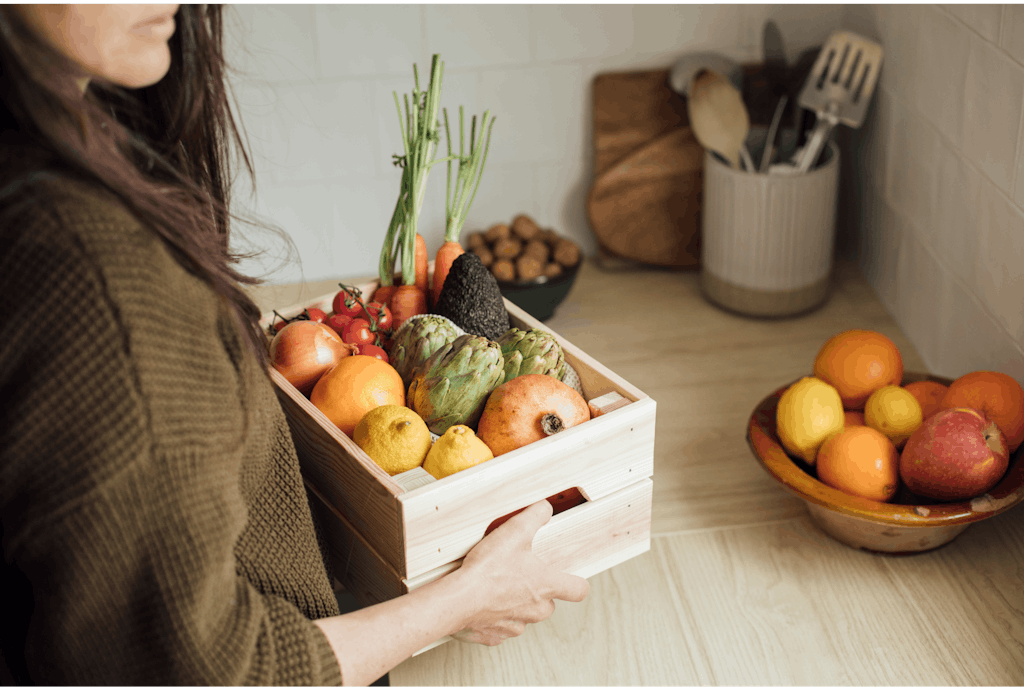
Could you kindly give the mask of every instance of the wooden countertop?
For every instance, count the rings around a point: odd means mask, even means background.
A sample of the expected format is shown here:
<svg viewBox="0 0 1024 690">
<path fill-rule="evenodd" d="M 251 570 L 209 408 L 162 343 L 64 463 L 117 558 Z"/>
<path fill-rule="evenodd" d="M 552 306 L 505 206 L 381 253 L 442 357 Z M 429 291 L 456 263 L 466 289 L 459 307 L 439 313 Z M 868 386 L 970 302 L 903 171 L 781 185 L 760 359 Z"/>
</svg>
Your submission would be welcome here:
<svg viewBox="0 0 1024 690">
<path fill-rule="evenodd" d="M 1024 514 L 1020 506 L 971 527 L 950 544 L 928 553 L 895 557 L 859 552 L 835 541 L 814 527 L 801 501 L 782 491 L 754 460 L 745 439 L 747 419 L 757 402 L 780 386 L 810 372 L 815 354 L 828 337 L 847 328 L 867 328 L 889 335 L 901 350 L 907 371 L 927 371 L 919 357 L 853 264 L 840 263 L 833 295 L 821 309 L 801 317 L 778 320 L 749 319 L 719 310 L 701 297 L 697 273 L 647 269 L 608 272 L 587 261 L 570 295 L 546 325 L 658 401 L 651 552 L 590 578 L 591 594 L 582 604 L 559 602 L 553 617 L 495 648 L 450 642 L 404 662 L 390 673 L 391 685 L 431 686 L 444 685 L 663 685 L 1024 685 Z M 290 304 L 331 291 L 337 280 L 307 285 L 254 290 L 260 306 Z"/>
</svg>

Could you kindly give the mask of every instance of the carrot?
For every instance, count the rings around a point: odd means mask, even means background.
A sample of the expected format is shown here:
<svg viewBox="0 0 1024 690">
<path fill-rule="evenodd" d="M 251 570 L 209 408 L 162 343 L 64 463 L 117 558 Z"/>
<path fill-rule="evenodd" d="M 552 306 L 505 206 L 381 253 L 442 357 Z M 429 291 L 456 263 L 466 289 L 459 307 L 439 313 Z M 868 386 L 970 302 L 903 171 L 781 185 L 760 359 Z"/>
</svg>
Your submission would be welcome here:
<svg viewBox="0 0 1024 690">
<path fill-rule="evenodd" d="M 464 146 L 464 112 L 460 105 L 459 112 L 459 154 L 453 155 L 452 140 L 446 109 L 443 109 L 449 157 L 447 166 L 448 182 L 446 193 L 446 218 L 445 241 L 436 254 L 431 295 L 433 305 L 437 304 L 446 278 L 455 259 L 465 252 L 459 241 L 460 232 L 479 185 L 489 146 L 490 134 L 495 118 L 488 119 L 490 111 L 483 113 L 479 137 L 476 132 L 476 116 L 472 117 L 470 131 L 468 156 Z M 454 189 L 452 183 L 452 160 L 458 161 Z"/>
<path fill-rule="evenodd" d="M 424 238 L 418 232 L 415 236 L 415 248 L 414 252 L 415 272 L 415 285 L 426 295 L 428 288 L 428 254 Z"/>
<path fill-rule="evenodd" d="M 373 294 L 372 301 L 380 303 L 380 304 L 389 305 L 390 300 L 397 289 L 398 285 L 389 285 L 385 286 L 380 286 Z"/>
<path fill-rule="evenodd" d="M 436 255 L 434 266 L 433 281 L 431 289 L 431 305 L 437 304 L 446 278 L 455 259 L 460 255 L 464 253 L 464 249 L 458 241 L 446 241 L 439 249 Z"/>
<path fill-rule="evenodd" d="M 397 331 L 404 321 L 413 316 L 427 313 L 427 293 L 415 285 L 399 285 L 391 297 L 389 305 L 393 318 L 393 330 Z"/>
</svg>

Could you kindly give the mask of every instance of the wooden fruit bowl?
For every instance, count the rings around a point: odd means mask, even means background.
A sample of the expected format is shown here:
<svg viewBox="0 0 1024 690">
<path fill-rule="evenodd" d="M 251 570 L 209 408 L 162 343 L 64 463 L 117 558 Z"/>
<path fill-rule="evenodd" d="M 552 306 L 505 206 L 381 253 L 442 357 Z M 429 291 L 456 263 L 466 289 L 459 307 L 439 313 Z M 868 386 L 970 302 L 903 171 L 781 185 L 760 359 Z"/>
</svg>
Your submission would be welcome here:
<svg viewBox="0 0 1024 690">
<path fill-rule="evenodd" d="M 750 417 L 747 438 L 754 455 L 763 468 L 789 492 L 804 500 L 813 520 L 826 534 L 851 547 L 888 554 L 916 553 L 936 548 L 951 541 L 975 522 L 989 518 L 1012 507 L 1024 499 L 1024 445 L 1011 455 L 1009 468 L 999 483 L 984 495 L 960 502 L 934 502 L 911 495 L 902 487 L 892 503 L 884 503 L 851 495 L 825 485 L 816 478 L 813 467 L 786 453 L 776 433 L 776 412 L 779 399 L 791 383 L 777 390 L 759 403 Z M 902 385 L 927 379 L 949 386 L 951 379 L 923 374 L 905 373 Z"/>
</svg>

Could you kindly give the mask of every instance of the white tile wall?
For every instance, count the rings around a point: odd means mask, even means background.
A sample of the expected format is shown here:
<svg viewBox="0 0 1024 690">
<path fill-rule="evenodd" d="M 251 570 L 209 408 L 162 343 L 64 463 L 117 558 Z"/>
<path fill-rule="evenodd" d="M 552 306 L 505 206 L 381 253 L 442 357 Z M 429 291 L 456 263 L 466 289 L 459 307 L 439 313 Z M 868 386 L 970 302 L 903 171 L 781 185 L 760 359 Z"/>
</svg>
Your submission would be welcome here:
<svg viewBox="0 0 1024 690">
<path fill-rule="evenodd" d="M 239 179 L 236 195 L 240 213 L 256 212 L 292 236 L 299 257 L 266 277 L 275 284 L 375 275 L 385 231 L 399 190 L 400 171 L 392 165 L 392 154 L 401 153 L 401 136 L 393 96 L 412 93 L 412 63 L 418 64 L 421 88 L 428 82 L 431 54 L 438 51 L 446 64 L 441 96 L 456 137 L 459 104 L 477 117 L 489 108 L 497 118 L 483 178 L 464 229 L 483 228 L 526 211 L 540 223 L 576 240 L 588 255 L 597 250 L 585 216 L 585 199 L 592 177 L 592 80 L 599 72 L 667 68 L 683 53 L 711 49 L 741 61 L 755 61 L 761 54 L 762 26 L 769 17 L 779 23 L 792 61 L 803 49 L 820 43 L 844 18 L 841 5 L 483 4 L 254 4 L 229 6 L 227 58 L 236 69 L 232 79 L 257 172 L 257 199 L 250 199 L 247 180 Z M 442 243 L 445 220 L 445 165 L 438 165 L 430 175 L 419 227 L 432 253 Z M 270 235 L 250 234 L 245 247 L 267 247 L 272 256 L 245 264 L 248 271 L 261 274 L 280 263 L 284 250 Z"/>
<path fill-rule="evenodd" d="M 844 26 L 880 40 L 886 52 L 883 71 L 867 123 L 855 134 L 853 149 L 864 193 L 859 201 L 860 263 L 865 275 L 933 373 L 954 377 L 976 369 L 1000 370 L 1024 382 L 1024 147 L 1021 140 L 1024 118 L 1024 11 L 1018 5 L 852 5 L 845 7 Z"/>
</svg>

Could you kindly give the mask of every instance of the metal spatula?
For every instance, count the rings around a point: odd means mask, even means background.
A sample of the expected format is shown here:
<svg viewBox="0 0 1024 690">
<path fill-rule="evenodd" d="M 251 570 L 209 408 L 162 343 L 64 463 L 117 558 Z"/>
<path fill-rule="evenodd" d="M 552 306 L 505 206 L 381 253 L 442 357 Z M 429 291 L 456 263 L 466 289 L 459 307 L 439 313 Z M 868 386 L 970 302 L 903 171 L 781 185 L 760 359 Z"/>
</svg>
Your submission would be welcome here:
<svg viewBox="0 0 1024 690">
<path fill-rule="evenodd" d="M 841 123 L 852 128 L 859 128 L 862 124 L 876 84 L 882 61 L 883 51 L 881 46 L 863 37 L 847 31 L 837 31 L 832 34 L 822 48 L 807 80 L 798 97 L 798 102 L 801 107 L 815 112 L 817 117 L 815 127 L 796 163 L 798 172 L 805 172 L 814 164 L 835 126 Z"/>
</svg>

